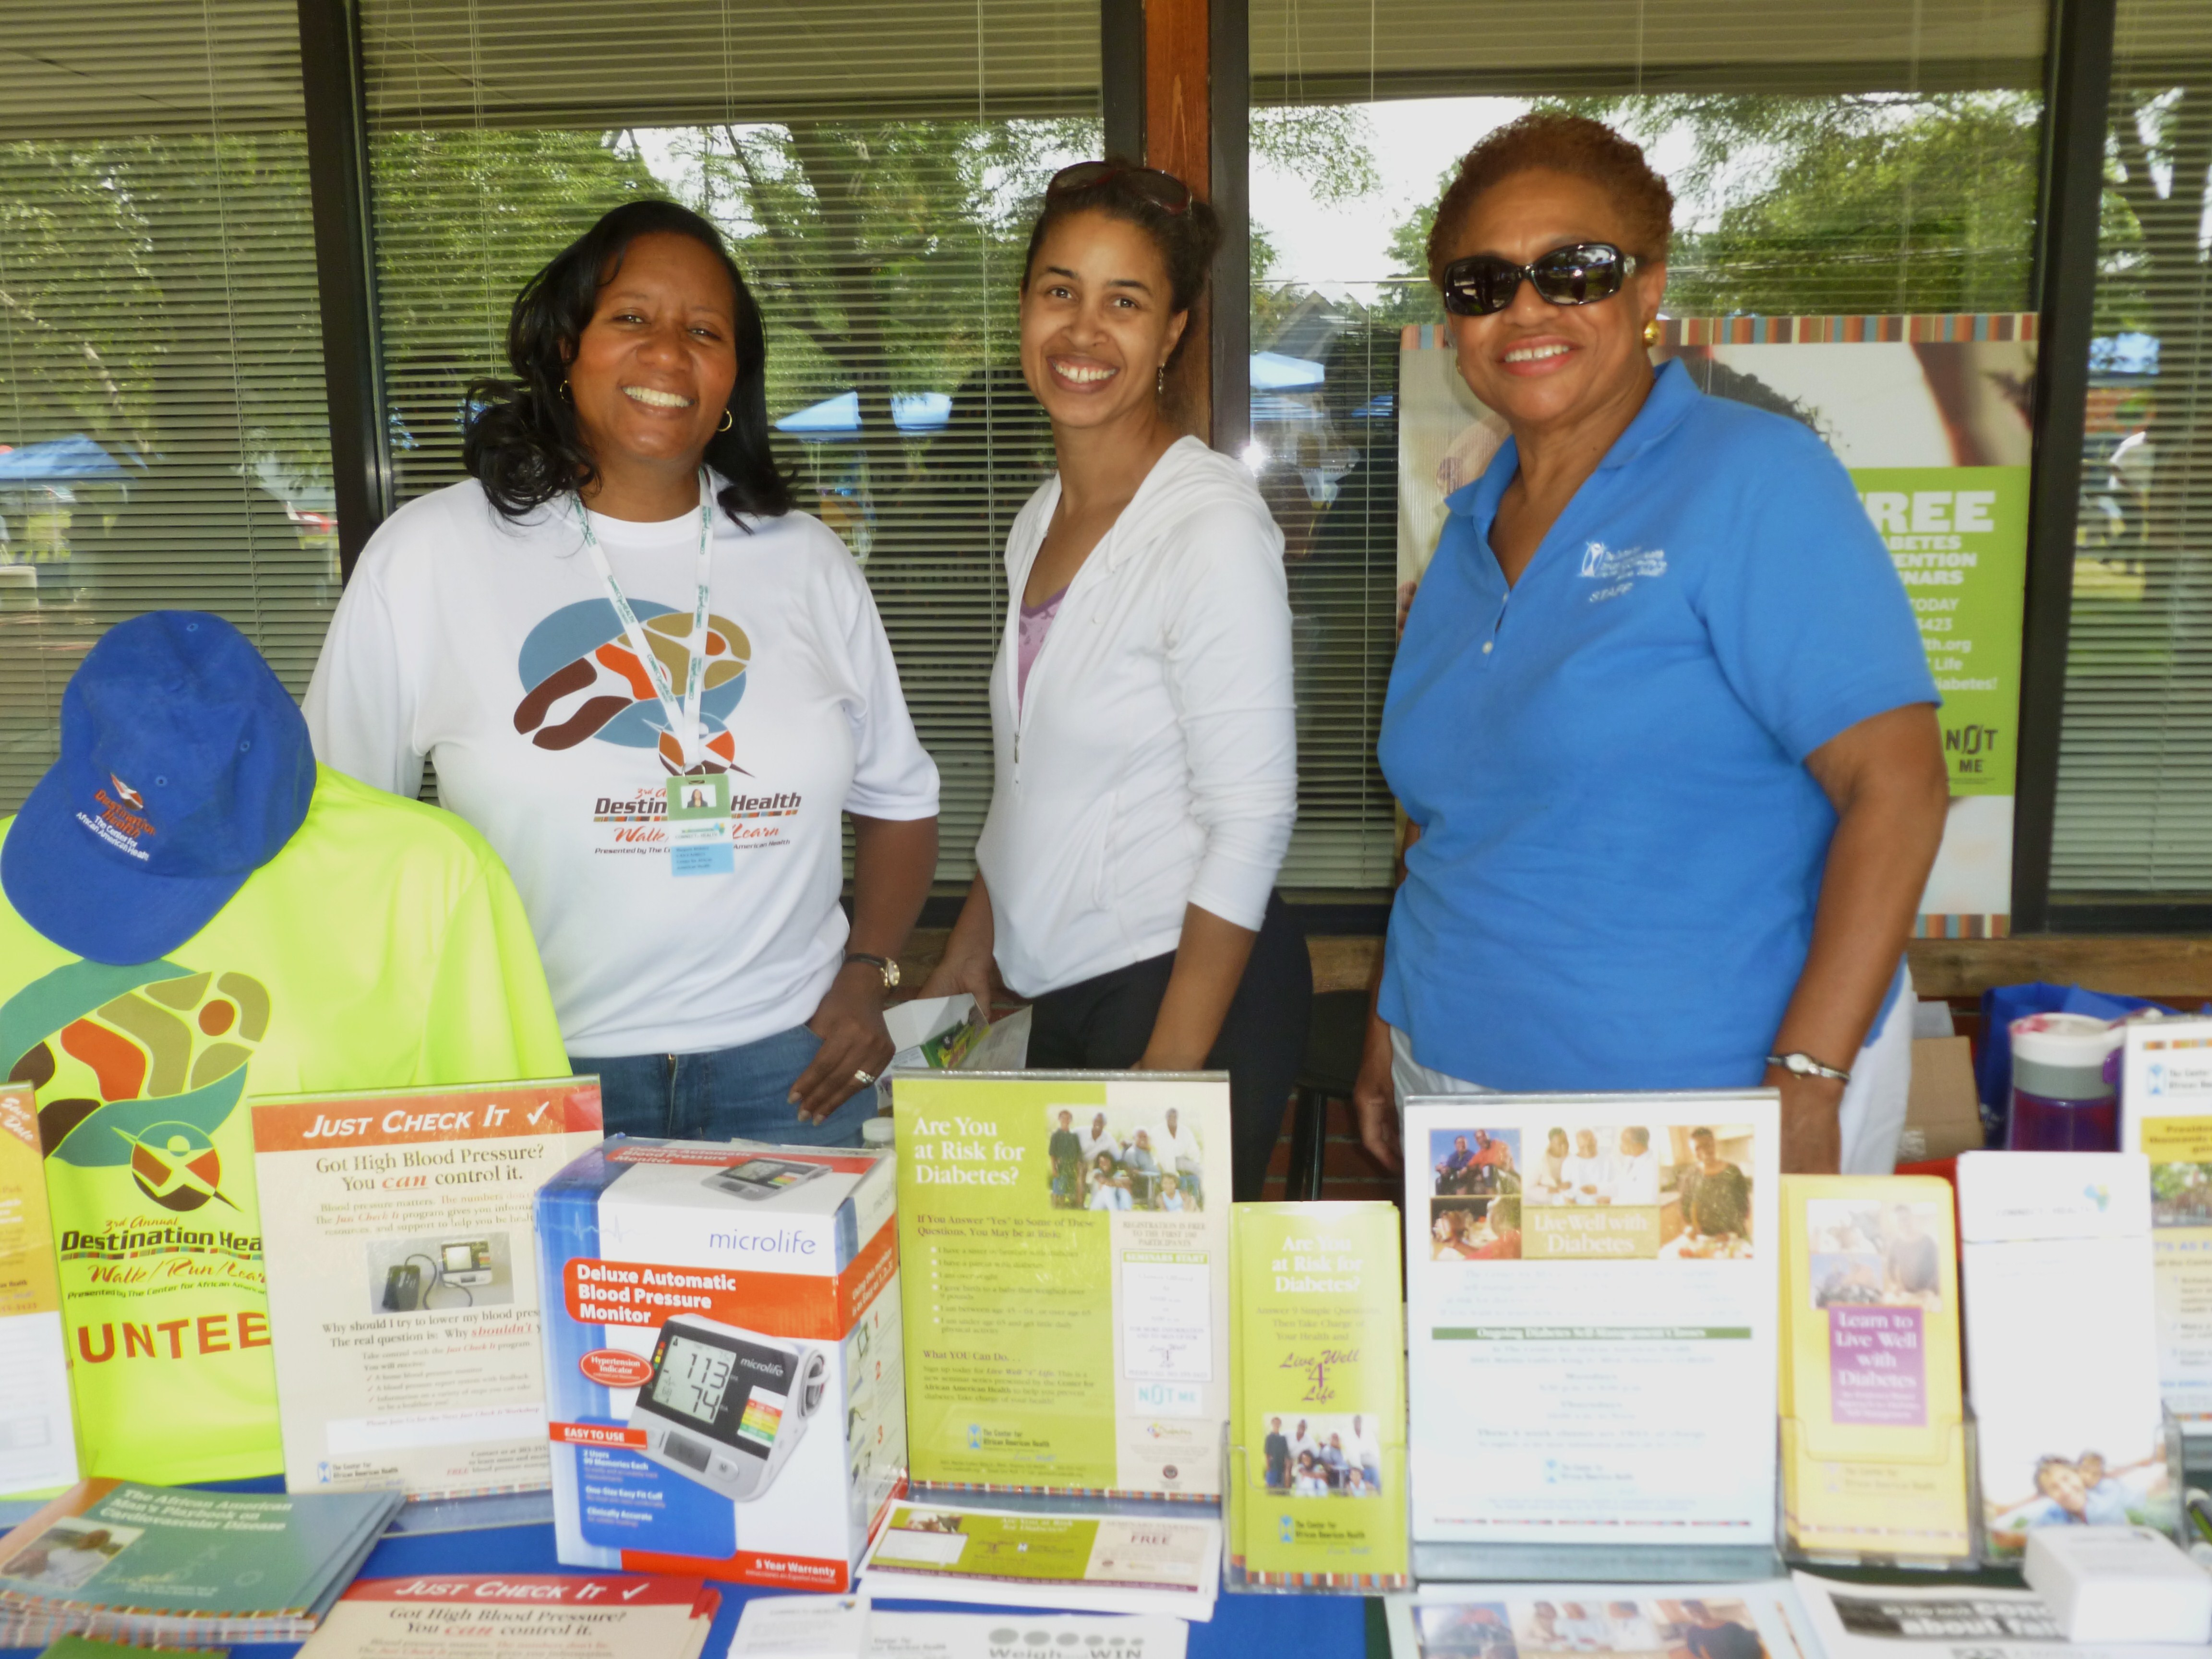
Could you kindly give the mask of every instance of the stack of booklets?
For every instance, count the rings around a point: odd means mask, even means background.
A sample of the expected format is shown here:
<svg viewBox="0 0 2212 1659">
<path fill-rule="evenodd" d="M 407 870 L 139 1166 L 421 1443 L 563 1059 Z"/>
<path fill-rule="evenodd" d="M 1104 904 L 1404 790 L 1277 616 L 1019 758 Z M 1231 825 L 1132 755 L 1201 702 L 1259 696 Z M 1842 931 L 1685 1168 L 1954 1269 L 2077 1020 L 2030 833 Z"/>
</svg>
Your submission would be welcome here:
<svg viewBox="0 0 2212 1659">
<path fill-rule="evenodd" d="M 720 1594 L 695 1576 L 483 1574 L 433 1575 L 357 1582 L 347 1590 L 301 1652 L 301 1659 L 699 1659 L 720 1603 Z"/>
<path fill-rule="evenodd" d="M 191 1648 L 303 1641 L 359 1570 L 402 1500 L 398 1492 L 289 1496 L 156 1487 L 103 1479 L 80 1483 L 0 1540 L 0 1648 L 39 1646 L 73 1633 L 141 1645 Z"/>
</svg>

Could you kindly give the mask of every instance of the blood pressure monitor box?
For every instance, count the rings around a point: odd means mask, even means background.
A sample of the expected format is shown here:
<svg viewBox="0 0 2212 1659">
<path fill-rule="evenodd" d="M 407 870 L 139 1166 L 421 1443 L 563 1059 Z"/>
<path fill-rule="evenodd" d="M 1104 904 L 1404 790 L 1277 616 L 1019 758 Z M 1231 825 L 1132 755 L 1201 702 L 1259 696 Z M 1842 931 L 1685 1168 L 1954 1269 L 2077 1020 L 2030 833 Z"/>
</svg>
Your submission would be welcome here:
<svg viewBox="0 0 2212 1659">
<path fill-rule="evenodd" d="M 906 1454 L 893 1167 L 889 1153 L 612 1137 L 551 1177 L 537 1196 L 537 1224 L 558 1556 L 565 1565 L 704 1576 L 777 1587 L 843 1591 L 889 1502 L 905 1490 Z"/>
</svg>

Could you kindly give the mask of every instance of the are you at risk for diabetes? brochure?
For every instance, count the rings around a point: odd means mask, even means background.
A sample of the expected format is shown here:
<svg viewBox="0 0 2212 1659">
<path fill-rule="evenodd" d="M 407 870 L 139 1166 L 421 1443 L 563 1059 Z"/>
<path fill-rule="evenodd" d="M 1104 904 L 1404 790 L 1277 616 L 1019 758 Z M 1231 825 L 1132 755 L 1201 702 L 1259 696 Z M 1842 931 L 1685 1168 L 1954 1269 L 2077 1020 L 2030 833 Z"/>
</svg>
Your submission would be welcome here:
<svg viewBox="0 0 2212 1659">
<path fill-rule="evenodd" d="M 1218 1497 L 1229 1398 L 1228 1222 L 1231 1192 L 1228 1082 L 1216 1074 L 899 1074 L 894 1080 L 910 1467 L 915 1481 L 949 1487 Z"/>
</svg>

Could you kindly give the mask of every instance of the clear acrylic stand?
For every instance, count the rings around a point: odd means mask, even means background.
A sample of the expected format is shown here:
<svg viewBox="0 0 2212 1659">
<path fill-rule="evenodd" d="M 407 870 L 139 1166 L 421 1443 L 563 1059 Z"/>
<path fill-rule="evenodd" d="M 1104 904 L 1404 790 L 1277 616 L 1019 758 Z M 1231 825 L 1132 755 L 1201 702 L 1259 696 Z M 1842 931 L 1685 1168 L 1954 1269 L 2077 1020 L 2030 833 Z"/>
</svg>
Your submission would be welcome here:
<svg viewBox="0 0 2212 1659">
<path fill-rule="evenodd" d="M 1784 1559 L 1792 1565 L 1874 1569 L 1920 1572 L 1977 1572 L 1983 1567 L 1984 1549 L 1978 1492 L 1978 1440 L 1970 1405 L 1954 1432 L 1961 1450 L 1960 1468 L 1963 1489 L 1959 1494 L 1965 1522 L 1960 1550 L 1954 1554 L 1913 1548 L 1911 1534 L 1883 1530 L 1874 1534 L 1893 1547 L 1847 1548 L 1832 1543 L 1802 1547 L 1796 1535 L 1787 1508 L 1787 1425 L 1779 1425 L 1778 1455 L 1784 1460 L 1777 1488 L 1777 1534 Z M 1849 1466 L 1878 1470 L 1883 1464 L 1861 1459 Z"/>
<path fill-rule="evenodd" d="M 434 1534 L 551 1523 L 554 1519 L 553 1495 L 550 1487 L 516 1492 L 485 1493 L 463 1497 L 412 1498 L 404 1504 L 386 1528 L 387 1534 Z"/>
<path fill-rule="evenodd" d="M 2141 1522 L 2165 1534 L 2186 1552 L 2191 1537 L 2185 1509 L 2185 1494 L 2188 1490 L 2184 1426 L 2168 1407 L 2162 1407 L 2162 1449 L 2167 1477 L 2166 1490 L 2154 1513 L 2142 1516 Z M 2017 1571 L 2021 1564 L 2022 1552 L 2002 1546 L 1987 1531 L 1978 1462 L 1973 1489 L 1978 1538 L 1981 1547 L 1983 1565 Z"/>
</svg>

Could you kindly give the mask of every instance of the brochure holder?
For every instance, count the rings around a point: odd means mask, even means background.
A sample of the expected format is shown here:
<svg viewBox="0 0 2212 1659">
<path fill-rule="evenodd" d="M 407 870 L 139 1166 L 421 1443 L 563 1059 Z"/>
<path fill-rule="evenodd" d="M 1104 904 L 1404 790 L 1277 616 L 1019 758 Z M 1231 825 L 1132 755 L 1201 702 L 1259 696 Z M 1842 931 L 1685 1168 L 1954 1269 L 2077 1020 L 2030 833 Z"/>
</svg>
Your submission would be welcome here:
<svg viewBox="0 0 2212 1659">
<path fill-rule="evenodd" d="M 1965 1549 L 1954 1554 L 1914 1551 L 1909 1533 L 1882 1530 L 1863 1548 L 1844 1548 L 1828 1542 L 1816 1547 L 1803 1547 L 1795 1534 L 1788 1510 L 1787 1479 L 1777 1486 L 1777 1534 L 1784 1560 L 1792 1565 L 1821 1569 L 1838 1567 L 1929 1573 L 1971 1573 L 1981 1571 L 1985 1560 L 1978 1480 L 1978 1443 L 1971 1406 L 1967 1406 L 1961 1421 L 1954 1426 L 1952 1444 L 1964 1487 L 1959 1495 L 1966 1521 Z M 1790 1425 L 1785 1419 L 1778 1425 L 1778 1450 L 1786 1469 Z M 1870 1461 L 1843 1466 L 1864 1470 L 1876 1481 L 1884 1464 Z"/>
<path fill-rule="evenodd" d="M 1670 1583 L 1765 1581 L 1781 1575 L 1780 1555 L 1771 1542 L 1731 1546 L 1635 1546 L 1469 1543 L 1416 1540 L 1413 1547 L 1413 1567 L 1419 1583 L 1485 1581 L 1540 1583 Z"/>
<path fill-rule="evenodd" d="M 1252 1514 L 1255 1485 L 1250 1477 L 1255 1456 L 1245 1448 L 1231 1444 L 1225 1428 L 1224 1464 L 1228 1485 L 1223 1509 L 1224 1539 L 1222 1557 L 1223 1589 L 1242 1594 L 1356 1595 L 1364 1597 L 1409 1591 L 1413 1586 L 1413 1576 L 1366 1573 L 1273 1572 L 1248 1570 L 1244 1546 L 1248 1526 L 1265 1523 L 1264 1517 Z M 1383 1496 L 1370 1499 L 1344 1499 L 1348 1503 L 1396 1503 L 1402 1510 L 1407 1507 L 1407 1449 L 1401 1444 L 1382 1447 Z"/>
</svg>

